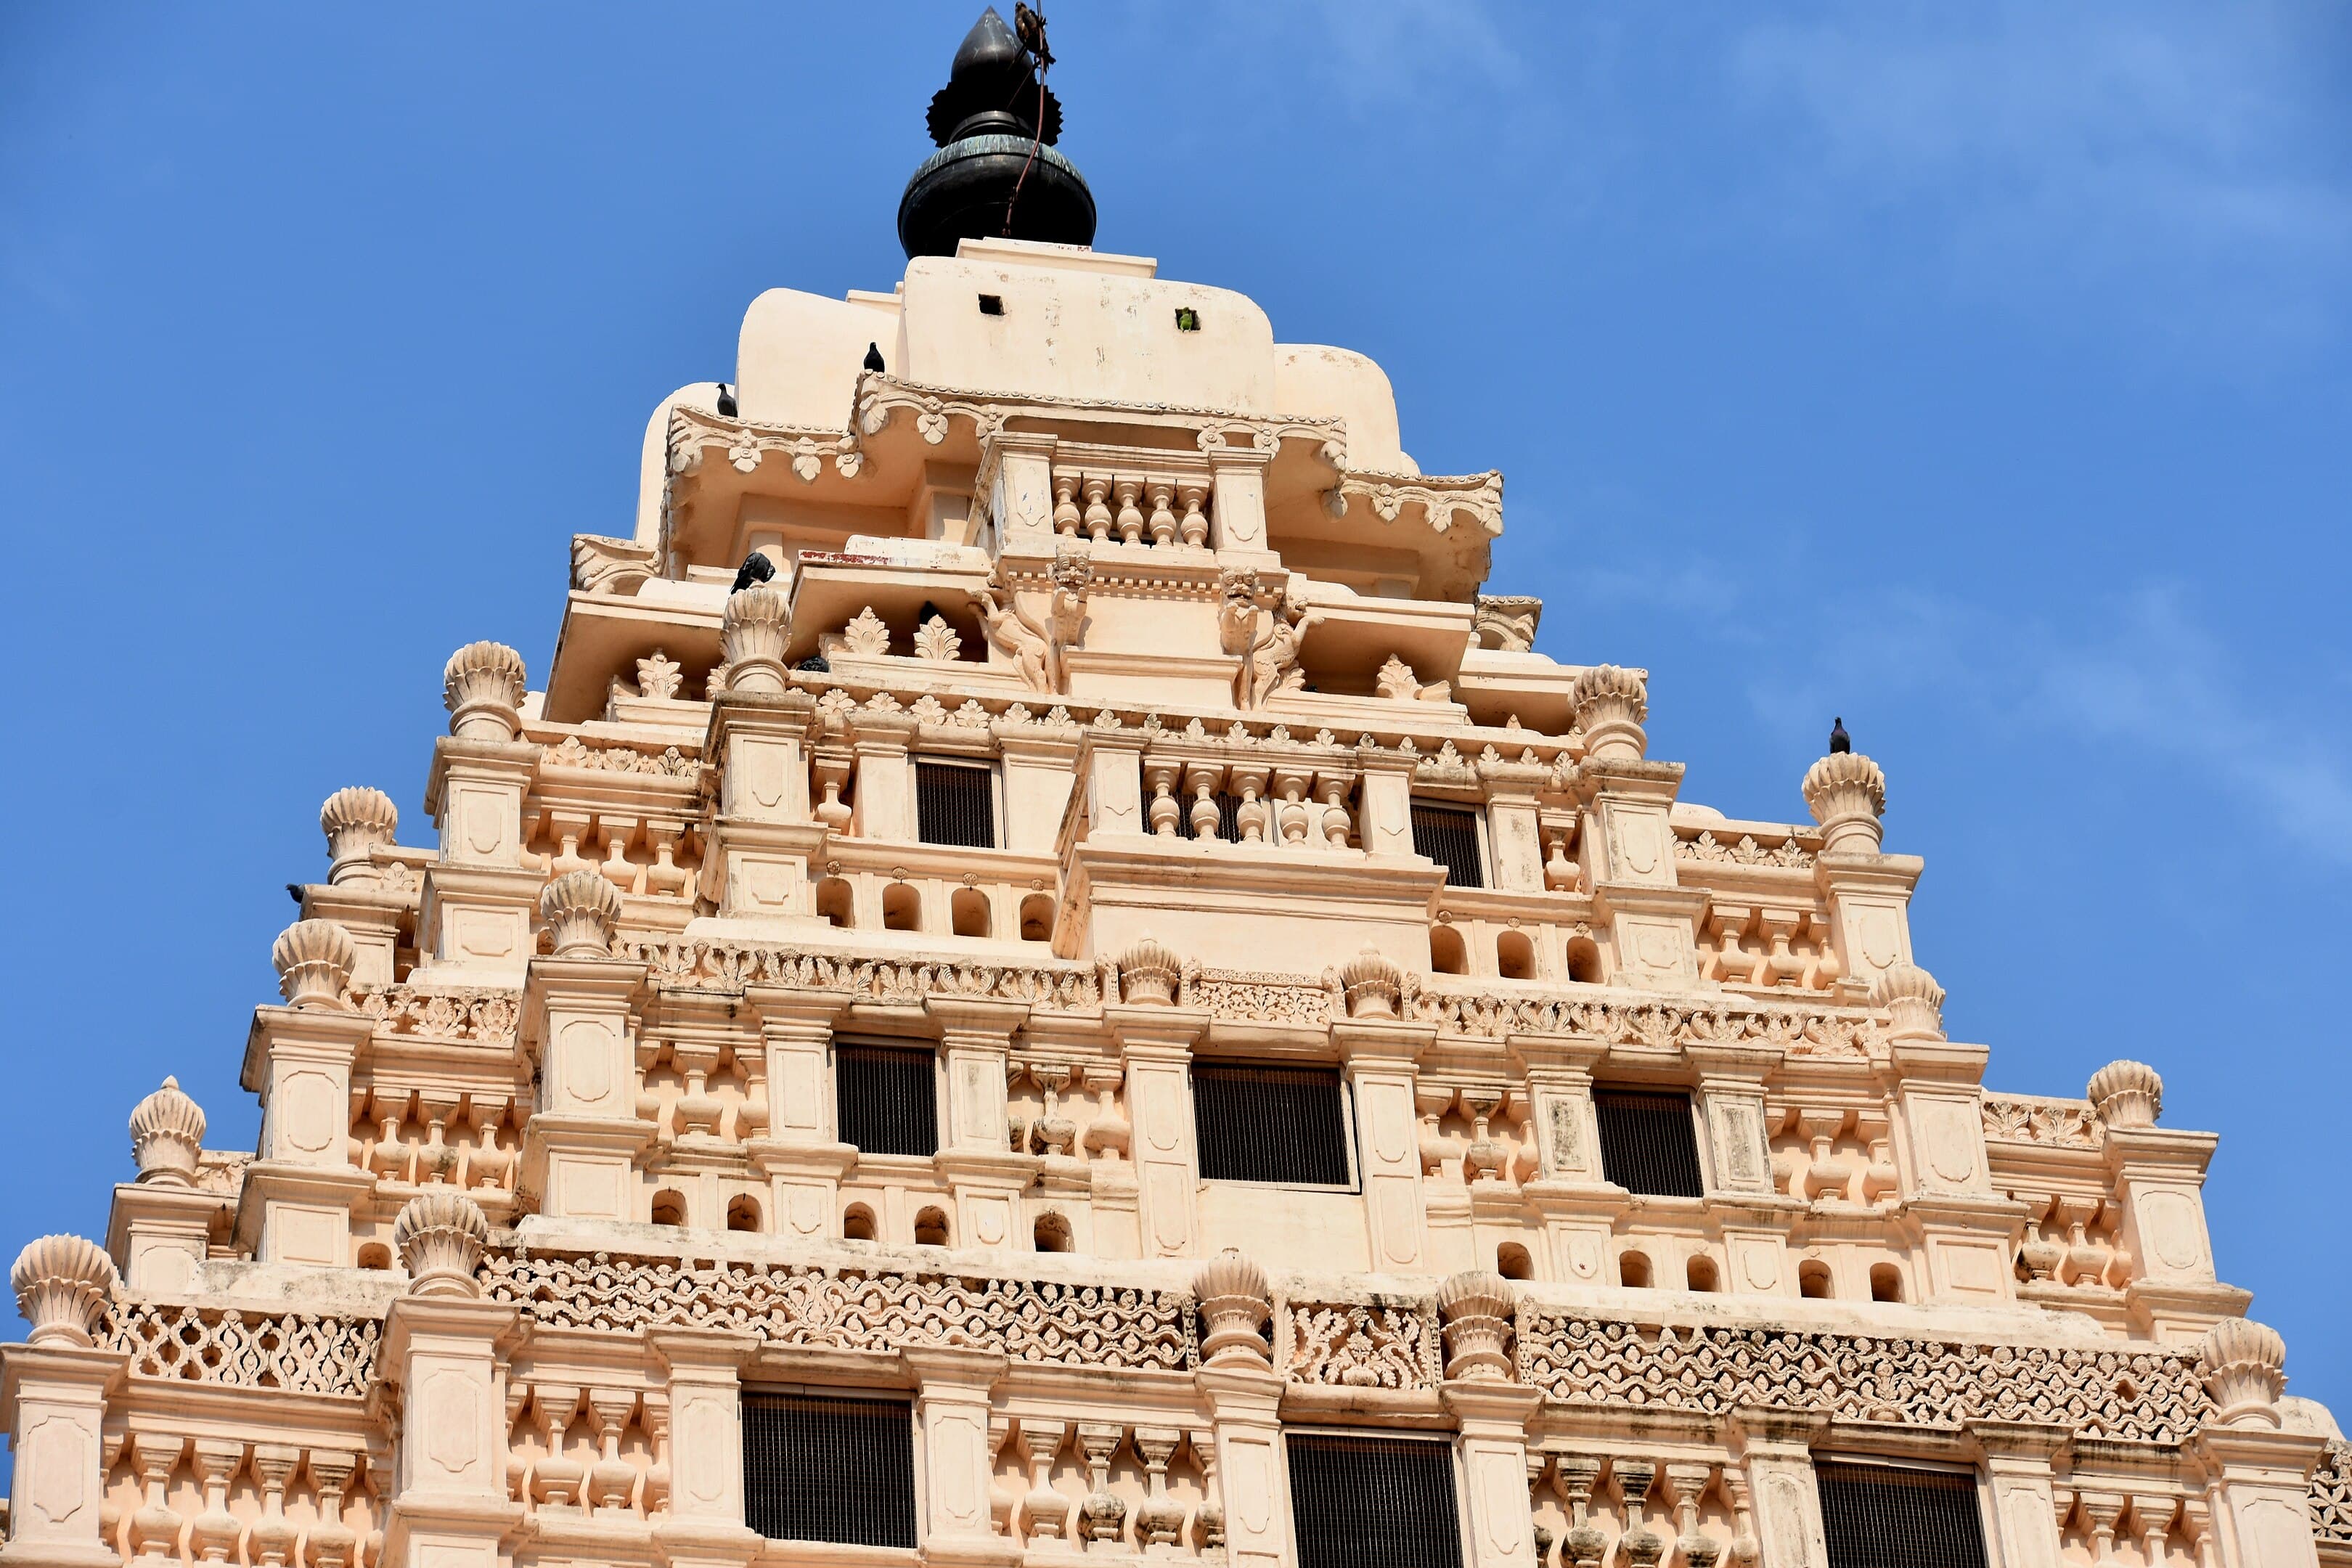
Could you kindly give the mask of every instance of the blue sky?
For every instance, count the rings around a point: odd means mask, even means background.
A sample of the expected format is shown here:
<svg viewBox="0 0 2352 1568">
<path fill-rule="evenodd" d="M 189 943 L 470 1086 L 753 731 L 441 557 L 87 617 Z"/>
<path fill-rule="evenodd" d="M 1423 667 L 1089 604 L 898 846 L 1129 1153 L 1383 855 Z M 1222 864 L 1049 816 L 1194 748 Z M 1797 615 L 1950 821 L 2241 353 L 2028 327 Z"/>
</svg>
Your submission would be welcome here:
<svg viewBox="0 0 2352 1568">
<path fill-rule="evenodd" d="M 1545 597 L 1544 651 L 1652 670 L 1652 754 L 1687 761 L 1686 795 L 1736 814 L 1786 818 L 1834 712 L 1889 773 L 1888 847 L 1927 858 L 1913 927 L 1957 1037 L 1990 1042 L 1996 1088 L 2070 1094 L 2118 1055 L 2164 1073 L 2167 1123 L 2222 1133 L 2208 1195 L 2221 1269 L 2288 1338 L 2292 1387 L 2352 1411 L 2343 947 L 2352 925 L 2352 640 L 2342 614 L 2352 477 L 2352 9 L 2324 4 L 1627 5 L 1128 5 L 1051 7 L 1069 153 L 1097 193 L 1103 244 L 1257 298 L 1284 338 L 1363 349 L 1397 384 L 1407 447 L 1430 471 L 1506 470 L 1508 521 L 1495 585 Z M 388 788 L 415 843 L 443 658 L 464 640 L 500 637 L 544 668 L 573 531 L 627 532 L 643 421 L 673 386 L 730 375 L 741 309 L 761 288 L 887 288 L 899 273 L 894 204 L 926 143 L 921 111 L 977 2 L 861 6 L 544 7 L 0 8 L 0 491 L 18 675 L 5 790 L 9 1087 L 0 1102 L 0 1250 L 50 1228 L 102 1234 L 107 1184 L 129 1171 L 122 1117 L 169 1070 L 210 1112 L 215 1145 L 250 1144 L 257 1118 L 235 1075 L 290 882 L 323 874 L 317 804 L 345 783 Z"/>
</svg>

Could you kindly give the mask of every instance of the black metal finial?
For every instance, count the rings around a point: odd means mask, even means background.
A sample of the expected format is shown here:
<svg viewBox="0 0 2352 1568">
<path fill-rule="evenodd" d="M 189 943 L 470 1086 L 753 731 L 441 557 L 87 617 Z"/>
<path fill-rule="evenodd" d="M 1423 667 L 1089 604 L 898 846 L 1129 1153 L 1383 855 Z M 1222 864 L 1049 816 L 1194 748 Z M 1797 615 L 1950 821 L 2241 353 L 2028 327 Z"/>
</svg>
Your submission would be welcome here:
<svg viewBox="0 0 2352 1568">
<path fill-rule="evenodd" d="M 737 400 L 729 384 L 720 383 L 718 386 L 718 392 L 716 403 L 717 411 L 721 416 L 733 417 L 738 416 L 739 407 Z"/>
<path fill-rule="evenodd" d="M 908 256 L 952 256 L 962 238 L 1001 237 L 1081 246 L 1092 244 L 1097 218 L 1092 195 L 1079 171 L 1054 149 L 1062 131 L 1062 107 L 1042 74 L 1052 60 L 1043 16 L 1025 5 L 1017 6 L 1018 34 L 991 5 L 971 30 L 955 55 L 949 82 L 931 99 L 926 126 L 940 150 L 914 173 L 902 197 L 897 227 Z"/>
<path fill-rule="evenodd" d="M 877 342 L 870 342 L 863 361 L 863 369 L 870 373 L 880 374 L 885 372 L 887 365 Z"/>
<path fill-rule="evenodd" d="M 1829 741 L 1829 750 L 1832 754 L 1850 753 L 1852 750 L 1851 737 L 1843 726 L 1842 717 L 1833 718 L 1833 725 Z"/>
<path fill-rule="evenodd" d="M 729 594 L 739 593 L 754 584 L 766 583 L 775 576 L 775 567 L 765 554 L 754 550 L 747 555 L 736 576 Z"/>
</svg>

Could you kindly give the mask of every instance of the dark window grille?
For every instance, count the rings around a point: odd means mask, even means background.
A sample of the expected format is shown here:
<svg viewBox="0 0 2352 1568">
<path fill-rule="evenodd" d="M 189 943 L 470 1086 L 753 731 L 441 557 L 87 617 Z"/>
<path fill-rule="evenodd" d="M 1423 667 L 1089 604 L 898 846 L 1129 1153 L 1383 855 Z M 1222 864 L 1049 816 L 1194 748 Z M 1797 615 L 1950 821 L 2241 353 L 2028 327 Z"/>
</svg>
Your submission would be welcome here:
<svg viewBox="0 0 2352 1568">
<path fill-rule="evenodd" d="M 904 1400 L 804 1394 L 746 1394 L 742 1400 L 746 1521 L 761 1537 L 912 1549 L 917 1545 L 912 1405 Z"/>
<path fill-rule="evenodd" d="M 1347 1130 L 1339 1070 L 1307 1067 L 1194 1063 L 1191 1073 L 1202 1175 L 1204 1179 L 1340 1185 L 1349 1183 Z"/>
<path fill-rule="evenodd" d="M 1237 816 L 1240 798 L 1228 792 L 1220 790 L 1213 793 L 1212 799 L 1219 813 L 1214 837 L 1226 842 L 1240 843 L 1241 837 Z M 1178 827 L 1179 837 L 1199 838 L 1190 815 L 1199 797 L 1195 795 L 1181 797 Z"/>
<path fill-rule="evenodd" d="M 924 843 L 993 848 L 996 845 L 992 769 L 988 767 L 918 760 L 916 776 L 919 837 Z"/>
<path fill-rule="evenodd" d="M 841 1141 L 868 1153 L 929 1156 L 938 1152 L 935 1053 L 929 1049 L 837 1042 L 835 1056 L 838 1132 Z"/>
<path fill-rule="evenodd" d="M 1469 808 L 1442 805 L 1414 800 L 1411 806 L 1411 819 L 1415 852 L 1445 867 L 1447 885 L 1470 888 L 1484 888 L 1483 857 L 1480 853 L 1476 810 Z"/>
<path fill-rule="evenodd" d="M 1433 1440 L 1381 1439 L 1294 1434 L 1286 1439 L 1299 1568 L 1460 1568 L 1462 1559 L 1450 1444 Z"/>
<path fill-rule="evenodd" d="M 1866 1463 L 1819 1461 L 1815 1468 L 1830 1568 L 1986 1568 L 1987 1558 L 1974 1476 Z"/>
<path fill-rule="evenodd" d="M 1690 1099 L 1686 1094 L 1596 1089 L 1593 1093 L 1605 1178 L 1633 1193 L 1653 1195 L 1699 1197 L 1705 1194 Z"/>
</svg>

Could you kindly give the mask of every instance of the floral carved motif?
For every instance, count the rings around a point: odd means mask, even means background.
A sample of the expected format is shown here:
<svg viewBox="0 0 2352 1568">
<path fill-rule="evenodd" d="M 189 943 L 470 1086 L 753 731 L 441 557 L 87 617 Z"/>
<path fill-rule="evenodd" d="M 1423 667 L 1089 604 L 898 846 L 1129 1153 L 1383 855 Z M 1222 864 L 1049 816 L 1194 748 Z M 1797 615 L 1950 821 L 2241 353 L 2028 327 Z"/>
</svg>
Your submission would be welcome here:
<svg viewBox="0 0 2352 1568">
<path fill-rule="evenodd" d="M 2315 1541 L 2323 1545 L 2352 1548 L 2352 1445 L 2331 1441 L 2315 1469 L 2309 1483 L 2309 1511 Z"/>
<path fill-rule="evenodd" d="M 405 986 L 347 990 L 344 999 L 352 1011 L 376 1020 L 379 1031 L 439 1040 L 502 1044 L 513 1041 L 520 1004 L 519 992 L 480 989 L 417 990 Z"/>
<path fill-rule="evenodd" d="M 1324 985 L 1305 976 L 1243 972 L 1203 970 L 1190 980 L 1183 999 L 1186 1005 L 1207 1008 L 1216 1017 L 1322 1026 L 1329 1017 L 1329 996 Z"/>
<path fill-rule="evenodd" d="M 2096 1148 L 2103 1142 L 2104 1129 L 2092 1107 L 2085 1101 L 1986 1095 L 1981 1105 L 1984 1137 L 1990 1141 L 2084 1149 Z"/>
<path fill-rule="evenodd" d="M 1523 1314 L 1518 1335 L 1520 1379 L 1560 1402 L 1726 1414 L 1743 1405 L 1825 1413 L 1837 1419 L 1949 1428 L 1977 1418 L 2066 1425 L 2086 1436 L 2169 1445 L 2183 1442 L 2213 1412 L 2192 1356 L 2171 1352 L 1970 1344 L 1770 1329 L 1663 1328 L 1548 1313 Z"/>
<path fill-rule="evenodd" d="M 590 747 L 575 736 L 567 736 L 562 742 L 542 749 L 541 762 L 549 766 L 691 780 L 698 777 L 701 767 L 698 759 L 685 756 L 677 747 L 669 747 L 656 754 L 623 746 Z"/>
<path fill-rule="evenodd" d="M 492 1253 L 480 1274 L 488 1300 L 519 1307 L 535 1323 L 627 1332 L 667 1323 L 754 1332 L 772 1343 L 886 1351 L 906 1345 L 986 1347 L 1019 1362 L 1114 1369 L 1182 1370 L 1199 1363 L 1190 1297 L 1181 1292 L 1036 1281 L 743 1264 L 688 1268 L 669 1260 Z"/>
<path fill-rule="evenodd" d="M 1718 840 L 1711 831 L 1704 830 L 1691 839 L 1675 839 L 1675 858 L 1696 862 L 1805 868 L 1814 865 L 1814 855 L 1803 847 L 1793 835 L 1774 846 L 1765 847 L 1751 835 L 1743 835 L 1730 844 Z"/>
<path fill-rule="evenodd" d="M 647 965 L 656 984 L 685 989 L 738 990 L 756 984 L 845 992 L 869 999 L 919 1003 L 927 995 L 994 997 L 1029 1002 L 1033 1006 L 1061 1010 L 1088 1010 L 1100 1005 L 1101 993 L 1097 973 L 1091 967 L 929 962 L 850 956 L 751 943 L 646 940 L 623 936 L 611 944 L 614 956 Z"/>
<path fill-rule="evenodd" d="M 1287 1309 L 1284 1373 L 1290 1381 L 1355 1387 L 1402 1389 L 1435 1386 L 1442 1376 L 1435 1309 L 1426 1304 L 1376 1302 L 1366 1304 L 1292 1303 Z"/>
<path fill-rule="evenodd" d="M 129 1354 L 131 1375 L 226 1386 L 356 1398 L 364 1396 L 373 1377 L 383 1326 L 373 1320 L 305 1313 L 265 1315 L 201 1308 L 120 1303 L 110 1310 L 99 1338 L 103 1348 Z"/>
</svg>

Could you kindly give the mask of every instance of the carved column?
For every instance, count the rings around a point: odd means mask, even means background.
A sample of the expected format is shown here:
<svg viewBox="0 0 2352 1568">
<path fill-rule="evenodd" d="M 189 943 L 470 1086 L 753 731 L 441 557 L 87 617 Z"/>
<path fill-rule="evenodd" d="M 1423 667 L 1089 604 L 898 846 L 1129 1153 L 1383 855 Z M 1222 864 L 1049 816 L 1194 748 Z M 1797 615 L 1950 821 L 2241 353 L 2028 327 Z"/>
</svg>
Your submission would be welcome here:
<svg viewBox="0 0 2352 1568">
<path fill-rule="evenodd" d="M 900 1352 L 919 1381 L 915 1415 L 922 1451 L 926 1530 L 920 1544 L 925 1563 L 1017 1564 L 1023 1557 L 1018 1542 L 993 1533 L 989 1504 L 992 1470 L 990 1424 L 992 1391 L 1007 1365 L 1005 1355 L 993 1351 L 908 1348 Z"/>
<path fill-rule="evenodd" d="M 991 725 L 999 742 L 1003 762 L 1007 848 L 1023 853 L 1052 853 L 1074 784 L 1080 733 L 1073 727 L 1060 731 L 1009 723 L 1000 719 Z"/>
<path fill-rule="evenodd" d="M 243 1087 L 260 1095 L 264 1117 L 254 1164 L 248 1168 L 240 1196 L 237 1229 L 261 1260 L 348 1266 L 350 1213 L 373 1190 L 371 1178 L 350 1163 L 351 1085 L 354 1058 L 373 1032 L 372 1021 L 350 1009 L 343 997 L 355 952 L 347 935 L 331 922 L 306 920 L 282 932 L 273 951 L 286 1005 L 257 1007 L 241 1077 Z"/>
<path fill-rule="evenodd" d="M 216 1195 L 198 1191 L 195 1183 L 206 1121 L 202 1110 L 180 1089 L 175 1079 L 166 1078 L 161 1088 L 136 1105 L 129 1121 L 139 1178 L 133 1183 L 116 1185 L 107 1249 L 121 1259 L 127 1284 L 143 1294 L 190 1290 L 208 1252 L 211 1224 L 220 1206 Z"/>
<path fill-rule="evenodd" d="M 1356 981 L 1349 998 L 1349 1017 L 1333 1020 L 1329 1029 L 1353 1097 L 1360 1170 L 1370 1232 L 1372 1267 L 1376 1270 L 1413 1270 L 1423 1267 L 1425 1228 L 1415 1095 L 1418 1058 L 1435 1038 L 1435 1025 L 1409 1023 L 1394 1016 L 1393 988 L 1402 973 L 1370 952 L 1350 963 L 1347 973 Z"/>
<path fill-rule="evenodd" d="M 522 1523 L 522 1507 L 509 1499 L 506 1479 L 505 1346 L 519 1323 L 516 1308 L 483 1300 L 474 1275 L 488 1229 L 472 1201 L 449 1192 L 413 1199 L 395 1225 L 394 1237 L 411 1284 L 387 1312 L 379 1366 L 400 1387 L 399 1425 L 383 1555 L 384 1568 L 497 1568 L 501 1538 Z"/>
<path fill-rule="evenodd" d="M 1193 1048 L 1208 1030 L 1207 1010 L 1151 1002 L 1105 1005 L 1105 1016 L 1121 1047 L 1137 1181 L 1142 1256 L 1148 1258 L 1192 1256 L 1197 1247 L 1197 1147 L 1189 1073 Z"/>
<path fill-rule="evenodd" d="M 531 962 L 523 999 L 527 1044 L 536 1048 L 539 1068 L 536 1102 L 522 1136 L 522 1181 L 541 1194 L 541 1213 L 548 1217 L 639 1221 L 635 1162 L 655 1137 L 655 1127 L 638 1116 L 633 1005 L 646 981 L 646 966 L 610 957 L 609 938 L 620 907 L 618 895 L 598 871 L 583 869 L 558 879 L 544 889 L 541 908 L 556 938 L 554 955 Z"/>
<path fill-rule="evenodd" d="M 1907 923 L 1907 902 L 1925 864 L 1916 857 L 1886 856 L 1881 851 L 1885 779 L 1876 763 L 1864 754 L 1848 752 L 1823 756 L 1808 771 L 1801 786 L 1809 809 L 1822 831 L 1823 847 L 1816 860 L 1815 885 L 1828 908 L 1845 990 L 1865 991 L 1886 969 L 1913 958 Z"/>
<path fill-rule="evenodd" d="M 1050 553 L 1054 534 L 1051 467 L 1058 441 L 1052 436 L 1035 432 L 999 430 L 988 437 L 982 454 L 981 469 L 985 474 L 993 467 L 993 481 L 989 488 L 989 506 L 1002 545 L 1018 545 Z"/>
<path fill-rule="evenodd" d="M 1271 436 L 1253 435 L 1250 446 L 1242 446 L 1215 432 L 1204 432 L 1201 442 L 1211 464 L 1213 498 L 1210 544 L 1220 554 L 1272 560 L 1265 519 L 1265 476 L 1276 447 Z"/>
<path fill-rule="evenodd" d="M 1737 1452 L 1753 1496 L 1761 1568 L 1828 1568 L 1828 1555 L 1811 1456 L 1811 1444 L 1826 1432 L 1826 1419 L 1744 1406 L 1736 1413 L 1732 1423 Z"/>
<path fill-rule="evenodd" d="M 947 1092 L 944 1134 L 936 1164 L 954 1192 L 958 1215 L 954 1240 L 963 1247 L 1017 1250 L 1028 1243 L 1018 1224 L 1022 1195 L 1034 1173 L 1032 1160 L 1009 1150 L 1007 1069 L 1012 1037 L 1027 1016 L 1027 1005 L 1007 1000 L 934 995 L 926 998 L 926 1010 L 941 1026 L 940 1059 Z"/>
<path fill-rule="evenodd" d="M 1638 986 L 1685 988 L 1696 984 L 1696 925 L 1706 904 L 1705 893 L 1679 888 L 1670 814 L 1684 773 L 1680 764 L 1645 761 L 1646 681 L 1635 671 L 1600 665 L 1579 672 L 1572 693 L 1578 723 L 1587 735 L 1587 755 L 1577 773 L 1577 791 L 1585 814 L 1583 867 L 1592 889 L 1596 916 L 1611 925 L 1619 982 Z"/>
<path fill-rule="evenodd" d="M 1106 730 L 1097 728 L 1085 731 L 1076 763 L 1088 826 L 1087 838 L 1111 837 L 1139 838 L 1149 832 L 1143 811 L 1140 763 L 1147 737 L 1139 729 Z"/>
<path fill-rule="evenodd" d="M 451 712 L 451 735 L 437 741 L 424 802 L 440 834 L 439 861 L 425 872 L 418 923 L 419 943 L 426 952 L 418 979 L 516 984 L 531 952 L 530 919 L 541 876 L 523 865 L 521 807 L 538 763 L 539 747 L 520 738 L 526 672 L 519 653 L 487 641 L 458 649 L 445 668 L 445 700 Z"/>
<path fill-rule="evenodd" d="M 128 1355 L 95 1347 L 94 1339 L 117 1281 L 113 1264 L 102 1250 L 84 1238 L 51 1235 L 25 1247 L 12 1268 L 11 1282 L 31 1331 L 27 1342 L 0 1347 L 0 1399 L 14 1415 L 9 1436 L 14 1457 L 7 1544 L 0 1550 L 0 1563 L 16 1568 L 110 1568 L 122 1560 L 100 1533 L 104 1481 L 102 1426 L 106 1396 L 126 1376 Z"/>
<path fill-rule="evenodd" d="M 2216 1319 L 2239 1314 L 2247 1303 L 2246 1293 L 2216 1281 L 2201 1186 L 2218 1141 L 2214 1134 L 2158 1128 L 2163 1084 L 2153 1068 L 2138 1062 L 2110 1062 L 2091 1079 L 2087 1090 L 2106 1132 L 2101 1146 L 2111 1190 L 2123 1215 L 2117 1240 L 2138 1266 L 2126 1291 L 2151 1334 L 2161 1342 L 2184 1342 Z"/>
<path fill-rule="evenodd" d="M 827 829 L 814 818 L 809 795 L 806 743 L 814 714 L 814 699 L 798 689 L 752 689 L 738 660 L 726 692 L 713 702 L 703 753 L 721 768 L 718 809 L 703 863 L 700 891 L 719 904 L 721 916 L 744 919 L 814 921 L 814 898 L 808 863 L 823 846 Z M 749 589 L 730 598 L 730 612 L 758 591 Z"/>
<path fill-rule="evenodd" d="M 2199 1429 L 2188 1448 L 2210 1476 L 2209 1495 L 2215 1510 L 2226 1568 L 2316 1568 L 2318 1559 L 2307 1510 L 2306 1477 L 2319 1458 L 2326 1440 L 2315 1433 L 2285 1430 L 2276 1404 L 2286 1382 L 2282 1371 L 2286 1349 L 2275 1331 L 2241 1317 L 2215 1324 L 2200 1343 L 2200 1370 L 2218 1412 Z"/>
<path fill-rule="evenodd" d="M 351 934 L 357 951 L 352 974 L 354 984 L 366 986 L 392 985 L 399 932 L 410 908 L 406 894 L 385 888 L 383 869 L 373 862 L 375 849 L 393 845 L 398 815 L 394 803 L 379 789 L 351 787 L 337 791 L 322 805 L 320 821 L 331 852 L 328 883 L 303 889 L 304 916 L 335 921 Z"/>
<path fill-rule="evenodd" d="M 1920 1228 L 1927 1256 L 1927 1294 L 1936 1300 L 2000 1302 L 2013 1299 L 2012 1250 L 2023 1222 L 2021 1206 L 1993 1193 L 1983 1136 L 1980 1085 L 1988 1051 L 1984 1047 L 1950 1044 L 1943 1036 L 1940 1013 L 1943 992 L 1925 971 L 1905 963 L 1881 972 L 1871 997 L 1891 1018 L 1889 1062 L 1896 1077 L 1894 1098 L 1906 1142 L 1911 1186 L 1905 1206 Z"/>
<path fill-rule="evenodd" d="M 1271 1313 L 1266 1278 L 1258 1267 L 1230 1249 L 1202 1267 L 1193 1284 L 1205 1328 L 1204 1363 L 1194 1372 L 1195 1383 L 1211 1411 L 1229 1561 L 1238 1568 L 1275 1568 L 1296 1562 L 1286 1461 L 1279 1412 L 1283 1384 L 1271 1363 L 1261 1332 Z"/>
<path fill-rule="evenodd" d="M 753 986 L 746 989 L 745 1003 L 756 1012 L 763 1040 L 769 1112 L 767 1135 L 751 1141 L 747 1149 L 754 1168 L 769 1177 L 777 1234 L 804 1241 L 837 1237 L 840 1232 L 839 1185 L 856 1160 L 856 1152 L 838 1140 L 835 1099 L 830 1064 L 835 1026 L 851 1003 L 847 994 Z"/>
<path fill-rule="evenodd" d="M 1524 1188 L 1526 1197 L 1543 1215 L 1550 1279 L 1578 1285 L 1603 1285 L 1614 1280 L 1610 1246 L 1613 1218 L 1625 1206 L 1625 1193 L 1605 1181 L 1591 1093 L 1592 1068 L 1605 1056 L 1607 1047 L 1598 1041 L 1554 1037 L 1510 1036 L 1508 1046 L 1527 1064 L 1539 1160 L 1538 1175 Z"/>
<path fill-rule="evenodd" d="M 1784 1053 L 1772 1047 L 1693 1045 L 1685 1053 L 1699 1072 L 1697 1105 L 1708 1138 L 1707 1196 L 1722 1215 L 1727 1269 L 1726 1289 L 1740 1294 L 1794 1295 L 1796 1282 L 1786 1262 L 1785 1215 L 1803 1212 L 1802 1201 L 1782 1196 L 1775 1190 L 1765 1118 L 1764 1079 L 1780 1063 Z"/>
<path fill-rule="evenodd" d="M 1375 749 L 1362 749 L 1356 753 L 1362 779 L 1359 793 L 1359 837 L 1366 856 L 1392 859 L 1415 856 L 1411 822 L 1411 789 L 1415 759 Z"/>
<path fill-rule="evenodd" d="M 702 1328 L 652 1328 L 646 1332 L 648 1344 L 666 1371 L 669 1405 L 669 1514 L 654 1524 L 656 1556 L 673 1564 L 724 1568 L 747 1563 L 761 1550 L 761 1539 L 746 1525 L 739 1369 L 758 1346 L 755 1335 Z"/>
<path fill-rule="evenodd" d="M 1977 1420 L 1968 1426 L 1983 1450 L 1997 1534 L 1999 1568 L 2059 1568 L 2062 1550 L 2053 1494 L 2053 1460 L 2065 1447 L 2074 1434 L 2065 1426 L 1985 1420 Z"/>
<path fill-rule="evenodd" d="M 856 813 L 855 834 L 880 842 L 916 842 L 919 833 L 911 751 L 919 724 L 910 714 L 862 711 L 855 718 L 852 741 L 856 759 Z"/>
<path fill-rule="evenodd" d="M 1536 893 L 1545 890 L 1544 855 L 1541 840 L 1538 795 L 1550 780 L 1550 769 L 1536 763 L 1481 762 L 1476 766 L 1486 792 L 1488 838 L 1498 890 Z"/>
<path fill-rule="evenodd" d="M 1509 1283 L 1489 1271 L 1472 1271 L 1449 1277 L 1437 1290 L 1445 1352 L 1445 1379 L 1439 1391 L 1444 1407 L 1456 1420 L 1471 1552 L 1465 1568 L 1530 1568 L 1537 1563 L 1528 1481 L 1528 1425 L 1542 1405 L 1541 1392 L 1515 1383 L 1509 1352 L 1515 1298 Z"/>
</svg>

